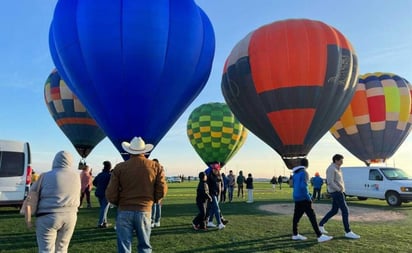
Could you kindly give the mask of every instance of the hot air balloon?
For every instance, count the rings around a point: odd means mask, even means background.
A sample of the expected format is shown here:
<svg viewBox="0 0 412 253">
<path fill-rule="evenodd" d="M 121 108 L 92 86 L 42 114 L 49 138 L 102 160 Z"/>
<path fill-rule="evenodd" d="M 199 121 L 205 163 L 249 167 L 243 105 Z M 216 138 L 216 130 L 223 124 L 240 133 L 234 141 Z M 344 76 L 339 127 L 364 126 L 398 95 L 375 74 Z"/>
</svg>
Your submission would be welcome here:
<svg viewBox="0 0 412 253">
<path fill-rule="evenodd" d="M 354 93 L 358 70 L 357 57 L 349 41 L 336 29 L 322 22 L 304 19 L 290 19 L 272 23 L 261 27 L 250 33 L 235 46 L 226 61 L 224 68 L 221 86 L 224 97 L 231 110 L 243 125 L 280 154 L 289 169 L 297 165 L 302 157 L 305 157 L 318 140 L 326 133 L 343 112 L 349 103 Z"/>
<path fill-rule="evenodd" d="M 56 123 L 73 145 L 80 156 L 84 160 L 98 143 L 106 137 L 104 133 L 100 128 L 95 121 L 89 114 L 79 99 L 72 92 L 68 87 L 57 71 L 54 69 L 48 77 L 44 87 L 44 98 L 49 111 Z"/>
<path fill-rule="evenodd" d="M 247 130 L 236 118 L 225 103 L 207 103 L 195 108 L 189 116 L 187 124 L 187 134 L 190 141 L 195 150 L 208 167 L 213 162 L 219 162 L 223 167 L 232 158 L 245 142 L 247 135 Z"/>
<path fill-rule="evenodd" d="M 346 149 L 368 166 L 372 163 L 380 163 L 391 157 L 397 150 L 406 138 L 411 130 L 412 117 L 411 108 L 411 98 L 412 86 L 407 80 L 395 74 L 389 73 L 369 73 L 360 76 L 355 93 L 350 104 L 344 113 L 331 129 L 330 131 L 339 143 L 343 145 Z"/>
<path fill-rule="evenodd" d="M 49 46 L 53 60 L 68 85 L 82 101 L 87 109 L 115 146 L 122 153 L 121 141 L 130 141 L 134 136 L 141 136 L 146 143 L 157 144 L 205 86 L 210 74 L 215 48 L 215 41 L 213 27 L 205 13 L 191 0 L 168 1 L 134 0 L 100 0 L 98 5 L 93 1 L 79 1 L 59 0 L 56 5 L 49 35 Z"/>
</svg>

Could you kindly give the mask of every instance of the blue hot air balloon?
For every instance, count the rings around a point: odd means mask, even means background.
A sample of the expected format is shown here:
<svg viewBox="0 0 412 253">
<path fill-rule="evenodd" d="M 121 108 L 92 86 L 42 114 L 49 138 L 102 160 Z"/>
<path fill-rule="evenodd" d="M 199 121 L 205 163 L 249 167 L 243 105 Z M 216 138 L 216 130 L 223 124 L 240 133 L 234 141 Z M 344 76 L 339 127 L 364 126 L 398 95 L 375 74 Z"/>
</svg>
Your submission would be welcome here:
<svg viewBox="0 0 412 253">
<path fill-rule="evenodd" d="M 77 1 L 59 0 L 56 6 L 50 29 L 49 40 L 50 49 L 53 60 L 60 73 L 74 93 L 81 99 L 87 109 L 119 151 L 122 152 L 121 141 L 129 141 L 135 136 L 141 136 L 146 142 L 156 145 L 205 86 L 210 74 L 215 48 L 215 41 L 213 28 L 206 14 L 191 0 L 168 1 L 136 0 L 100 0 L 98 4 L 90 0 Z"/>
</svg>

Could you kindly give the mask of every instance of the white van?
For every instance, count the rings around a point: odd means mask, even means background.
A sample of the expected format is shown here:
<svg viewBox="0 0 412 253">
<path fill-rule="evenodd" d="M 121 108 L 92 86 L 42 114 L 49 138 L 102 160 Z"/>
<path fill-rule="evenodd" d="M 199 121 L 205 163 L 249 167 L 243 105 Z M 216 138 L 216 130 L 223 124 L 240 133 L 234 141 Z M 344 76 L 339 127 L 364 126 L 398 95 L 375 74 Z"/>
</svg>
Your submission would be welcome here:
<svg viewBox="0 0 412 253">
<path fill-rule="evenodd" d="M 19 207 L 23 202 L 30 188 L 32 171 L 31 166 L 31 156 L 29 143 L 27 142 L 4 140 L 0 140 L 0 206 L 14 206 Z"/>
<path fill-rule="evenodd" d="M 365 200 L 368 198 L 374 198 L 384 200 L 391 206 L 400 206 L 402 202 L 406 203 L 412 200 L 412 178 L 404 171 L 398 168 L 384 167 L 341 167 L 342 172 L 345 185 L 345 192 L 346 196 L 354 196 L 361 200 Z"/>
</svg>

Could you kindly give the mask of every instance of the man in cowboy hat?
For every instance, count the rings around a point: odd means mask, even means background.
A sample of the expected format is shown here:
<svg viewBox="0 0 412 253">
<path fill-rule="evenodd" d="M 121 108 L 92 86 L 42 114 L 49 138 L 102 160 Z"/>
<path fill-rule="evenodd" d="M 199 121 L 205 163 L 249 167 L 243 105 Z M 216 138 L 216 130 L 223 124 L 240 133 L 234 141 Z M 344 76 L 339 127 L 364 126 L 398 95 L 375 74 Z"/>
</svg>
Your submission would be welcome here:
<svg viewBox="0 0 412 253">
<path fill-rule="evenodd" d="M 131 252 L 132 239 L 134 230 L 136 231 L 138 240 L 138 252 L 152 252 L 152 248 L 150 243 L 151 225 L 151 209 L 153 204 L 158 202 L 167 194 L 167 186 L 164 173 L 159 164 L 145 157 L 145 153 L 150 152 L 153 148 L 153 144 L 146 144 L 141 137 L 135 137 L 129 142 L 122 142 L 122 146 L 125 151 L 130 154 L 129 160 L 117 164 L 113 169 L 109 184 L 106 190 L 106 197 L 108 201 L 118 207 L 118 212 L 116 222 L 116 227 L 118 252 Z"/>
</svg>

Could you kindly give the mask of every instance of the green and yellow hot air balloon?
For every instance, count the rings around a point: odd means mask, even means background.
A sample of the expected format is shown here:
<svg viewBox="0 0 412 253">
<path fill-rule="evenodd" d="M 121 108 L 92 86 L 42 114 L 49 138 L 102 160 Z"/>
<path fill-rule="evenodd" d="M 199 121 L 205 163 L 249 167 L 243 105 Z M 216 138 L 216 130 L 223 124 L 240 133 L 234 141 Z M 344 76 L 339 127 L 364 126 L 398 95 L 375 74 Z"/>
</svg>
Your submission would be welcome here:
<svg viewBox="0 0 412 253">
<path fill-rule="evenodd" d="M 242 146 L 246 140 L 248 131 L 237 119 L 226 104 L 216 102 L 201 105 L 193 110 L 188 119 L 187 128 L 187 134 L 190 141 L 195 150 L 204 162 L 208 165 L 213 162 L 219 162 L 223 166 L 233 157 Z"/>
</svg>

